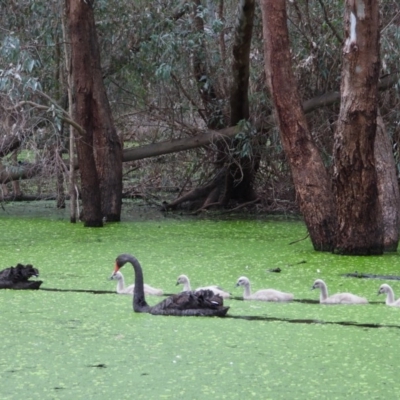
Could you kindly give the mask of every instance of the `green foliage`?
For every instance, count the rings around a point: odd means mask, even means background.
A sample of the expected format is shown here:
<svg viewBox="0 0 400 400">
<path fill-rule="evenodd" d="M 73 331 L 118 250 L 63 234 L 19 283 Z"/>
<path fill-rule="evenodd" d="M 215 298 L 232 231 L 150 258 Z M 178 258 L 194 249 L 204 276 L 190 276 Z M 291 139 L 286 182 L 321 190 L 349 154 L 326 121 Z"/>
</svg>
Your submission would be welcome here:
<svg viewBox="0 0 400 400">
<path fill-rule="evenodd" d="M 8 10 L 7 14 L 3 14 L 1 21 L 3 28 L 0 34 L 2 65 L 6 65 L 9 70 L 23 72 L 26 76 L 25 80 L 35 80 L 40 83 L 41 87 L 51 96 L 58 83 L 54 78 L 54 69 L 58 67 L 56 63 L 59 62 L 59 57 L 55 57 L 55 49 L 62 42 L 60 24 L 61 10 L 59 2 L 51 3 L 40 1 L 24 0 L 13 4 Z M 35 87 L 32 81 L 29 87 Z"/>
<path fill-rule="evenodd" d="M 5 66 L 5 68 L 0 70 L 0 91 L 7 93 L 10 98 L 15 100 L 29 97 L 32 91 L 39 89 L 41 90 L 41 85 L 38 78 L 33 75 L 34 69 L 39 66 L 38 60 L 32 57 L 31 53 L 21 48 L 21 44 L 19 38 L 12 34 L 5 37 L 0 44 L 0 55 L 1 65 Z"/>
<path fill-rule="evenodd" d="M 158 67 L 158 68 L 155 73 L 156 77 L 160 78 L 162 80 L 167 81 L 171 79 L 171 72 L 172 68 L 170 65 L 163 63 Z"/>
</svg>

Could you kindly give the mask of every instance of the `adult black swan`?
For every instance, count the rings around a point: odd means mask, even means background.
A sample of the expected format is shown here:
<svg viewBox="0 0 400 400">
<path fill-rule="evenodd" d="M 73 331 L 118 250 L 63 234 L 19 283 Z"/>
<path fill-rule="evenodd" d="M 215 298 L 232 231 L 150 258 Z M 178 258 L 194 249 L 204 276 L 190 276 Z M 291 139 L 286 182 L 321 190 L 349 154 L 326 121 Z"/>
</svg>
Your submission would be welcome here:
<svg viewBox="0 0 400 400">
<path fill-rule="evenodd" d="M 149 306 L 145 299 L 143 278 L 143 274 L 141 266 L 138 260 L 134 256 L 127 254 L 122 254 L 117 257 L 114 271 L 116 272 L 128 262 L 132 264 L 135 272 L 135 284 L 133 300 L 133 308 L 135 312 L 149 313 L 155 315 L 191 316 L 216 316 L 220 317 L 225 316 L 229 308 L 223 306 L 223 298 L 209 290 L 205 290 L 197 292 L 189 291 L 172 295 L 161 302 L 153 306 Z"/>
<path fill-rule="evenodd" d="M 18 263 L 16 267 L 10 267 L 0 271 L 0 289 L 29 289 L 34 290 L 38 289 L 42 283 L 42 281 L 31 281 L 29 280 L 32 276 L 39 277 L 39 271 L 30 264 L 24 265 Z"/>
</svg>

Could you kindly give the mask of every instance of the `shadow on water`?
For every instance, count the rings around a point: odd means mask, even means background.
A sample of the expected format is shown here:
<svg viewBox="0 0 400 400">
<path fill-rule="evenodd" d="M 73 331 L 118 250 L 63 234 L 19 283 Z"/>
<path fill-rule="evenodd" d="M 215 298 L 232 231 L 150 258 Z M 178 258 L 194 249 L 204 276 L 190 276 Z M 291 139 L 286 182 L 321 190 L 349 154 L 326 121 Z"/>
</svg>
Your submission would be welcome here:
<svg viewBox="0 0 400 400">
<path fill-rule="evenodd" d="M 360 323 L 349 321 L 340 321 L 336 322 L 316 320 L 310 319 L 293 319 L 272 317 L 262 316 L 238 316 L 227 314 L 225 318 L 237 319 L 241 319 L 251 321 L 262 321 L 279 322 L 283 322 L 299 324 L 310 324 L 331 325 L 350 326 L 362 328 L 396 328 L 400 329 L 400 325 L 385 324 L 367 323 Z"/>
<path fill-rule="evenodd" d="M 49 288 L 41 288 L 39 289 L 44 291 L 61 292 L 68 292 L 81 293 L 102 294 L 108 294 L 117 295 L 116 291 L 102 290 L 82 289 L 69 289 Z M 172 296 L 173 294 L 164 293 L 163 296 L 168 297 L 168 296 Z"/>
<path fill-rule="evenodd" d="M 258 321 L 281 322 L 300 324 L 309 324 L 332 325 L 350 326 L 362 328 L 396 328 L 400 329 L 400 325 L 368 323 L 360 323 L 349 321 L 341 321 L 335 322 L 310 319 L 296 319 L 282 318 L 263 316 L 257 316 L 235 315 L 228 314 L 224 318 L 247 320 L 248 321 Z M 103 294 L 111 294 L 116 295 L 115 291 L 96 290 L 74 289 L 41 288 L 40 290 L 58 292 L 75 292 L 80 293 Z M 310 299 L 296 299 L 292 301 L 307 304 L 314 304 L 319 305 L 319 301 Z M 243 297 L 232 297 L 231 299 L 243 301 Z M 368 304 L 383 304 L 380 302 L 371 302 Z M 173 294 L 164 294 L 164 296 L 170 296 Z"/>
<path fill-rule="evenodd" d="M 83 293 L 102 294 L 116 294 L 116 292 L 115 291 L 97 290 L 76 289 L 68 289 L 48 288 L 40 288 L 41 291 L 45 291 L 62 292 L 70 292 Z"/>
<path fill-rule="evenodd" d="M 80 293 L 103 294 L 110 294 L 117 295 L 116 291 L 103 290 L 81 289 L 69 289 L 49 288 L 41 288 L 38 290 L 57 292 L 73 292 Z M 319 300 L 307 299 L 295 299 L 291 301 L 294 302 L 306 304 L 319 304 Z M 243 297 L 236 297 L 232 296 L 229 300 L 244 301 Z M 168 297 L 178 293 L 165 293 L 164 292 L 163 297 Z M 374 302 L 370 302 L 370 304 L 374 304 Z M 376 304 L 380 304 L 380 302 L 376 302 Z"/>
</svg>

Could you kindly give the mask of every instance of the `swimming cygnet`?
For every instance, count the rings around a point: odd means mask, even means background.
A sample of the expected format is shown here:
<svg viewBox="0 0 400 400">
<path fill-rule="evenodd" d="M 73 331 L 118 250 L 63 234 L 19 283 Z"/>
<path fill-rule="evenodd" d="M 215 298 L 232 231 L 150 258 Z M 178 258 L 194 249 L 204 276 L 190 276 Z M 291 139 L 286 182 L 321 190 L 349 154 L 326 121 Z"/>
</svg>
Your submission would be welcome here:
<svg viewBox="0 0 400 400">
<path fill-rule="evenodd" d="M 117 284 L 116 291 L 119 294 L 133 295 L 134 291 L 134 287 L 135 285 L 133 284 L 127 287 L 125 287 L 125 283 L 123 275 L 119 270 L 111 275 L 110 279 L 115 280 L 117 280 Z M 147 284 L 144 284 L 144 290 L 145 294 L 158 296 L 162 296 L 163 294 L 163 290 L 154 288 Z"/>
<path fill-rule="evenodd" d="M 243 276 L 237 280 L 236 286 L 244 286 L 244 290 L 243 297 L 244 300 L 255 300 L 276 302 L 289 301 L 293 300 L 294 296 L 292 293 L 287 293 L 283 292 L 273 289 L 261 289 L 251 295 L 251 285 L 249 279 Z"/>
<path fill-rule="evenodd" d="M 212 286 L 200 287 L 194 290 L 197 292 L 201 290 L 211 290 L 214 294 L 219 295 L 223 298 L 229 298 L 231 294 L 227 292 L 223 290 L 223 289 L 216 285 L 210 285 Z M 189 278 L 185 275 L 180 275 L 177 279 L 176 285 L 180 284 L 184 285 L 183 290 L 184 291 L 191 291 L 191 287 Z"/>
<path fill-rule="evenodd" d="M 322 279 L 317 279 L 314 283 L 311 289 L 320 288 L 320 303 L 323 304 L 364 304 L 368 303 L 368 299 L 349 293 L 338 293 L 328 297 L 328 291 L 327 286 Z"/>
<path fill-rule="evenodd" d="M 386 293 L 386 305 L 391 306 L 400 307 L 400 299 L 396 300 L 395 301 L 394 293 L 393 289 L 387 284 L 382 284 L 379 289 L 378 294 L 378 295 L 381 294 Z"/>
</svg>

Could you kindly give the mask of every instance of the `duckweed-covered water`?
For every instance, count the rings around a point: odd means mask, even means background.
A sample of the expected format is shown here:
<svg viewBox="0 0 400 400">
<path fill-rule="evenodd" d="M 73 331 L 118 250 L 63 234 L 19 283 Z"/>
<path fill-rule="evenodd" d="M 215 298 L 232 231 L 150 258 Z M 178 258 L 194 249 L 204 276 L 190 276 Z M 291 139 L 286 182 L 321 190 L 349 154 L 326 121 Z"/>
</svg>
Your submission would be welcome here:
<svg viewBox="0 0 400 400">
<path fill-rule="evenodd" d="M 400 390 L 397 368 L 400 352 L 400 309 L 387 307 L 377 292 L 382 280 L 345 278 L 340 274 L 352 272 L 400 275 L 400 260 L 397 254 L 374 257 L 344 257 L 314 252 L 309 239 L 289 244 L 305 236 L 306 230 L 301 221 L 262 219 L 224 221 L 132 218 L 119 224 L 108 224 L 102 229 L 84 229 L 81 224 L 71 225 L 65 215 L 47 217 L 15 216 L 3 211 L 0 215 L 0 269 L 21 263 L 30 263 L 40 270 L 43 291 L 0 290 L 0 399 L 236 399 L 251 398 L 274 399 L 396 399 Z M 108 281 L 116 256 L 124 251 L 134 254 L 142 263 L 146 282 L 169 293 L 177 292 L 176 279 L 183 272 L 191 278 L 192 287 L 217 283 L 236 297 L 225 302 L 231 307 L 227 318 L 164 317 L 132 313 L 132 297 L 115 294 L 116 281 Z M 294 293 L 296 301 L 286 304 L 243 301 L 241 288 L 234 289 L 237 278 L 244 275 L 250 279 L 254 290 L 271 287 Z M 324 306 L 317 303 L 319 293 L 310 289 L 315 278 L 325 279 L 330 293 L 348 291 L 367 297 L 371 304 L 358 306 Z M 128 265 L 122 269 L 128 284 L 133 282 L 133 269 Z M 400 282 L 388 282 L 400 296 Z M 151 305 L 161 300 L 155 297 L 147 297 Z M 281 273 L 266 272 L 279 266 Z"/>
</svg>

